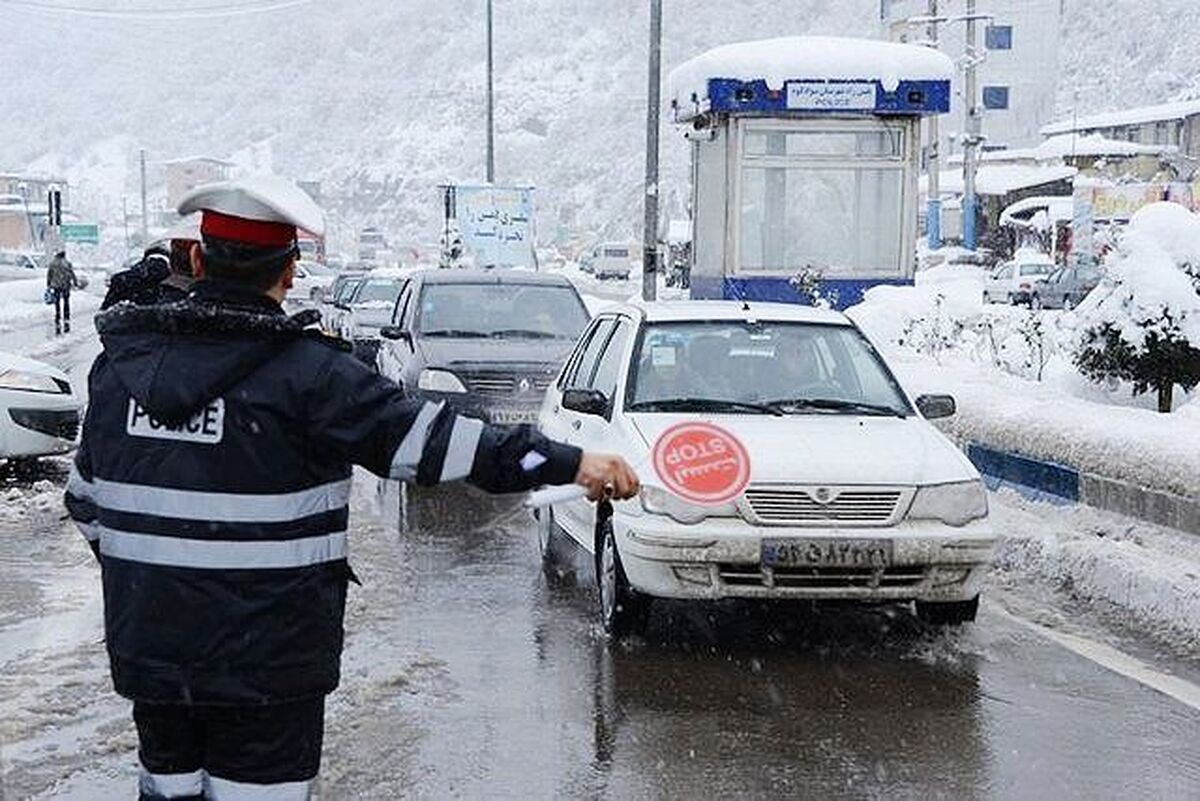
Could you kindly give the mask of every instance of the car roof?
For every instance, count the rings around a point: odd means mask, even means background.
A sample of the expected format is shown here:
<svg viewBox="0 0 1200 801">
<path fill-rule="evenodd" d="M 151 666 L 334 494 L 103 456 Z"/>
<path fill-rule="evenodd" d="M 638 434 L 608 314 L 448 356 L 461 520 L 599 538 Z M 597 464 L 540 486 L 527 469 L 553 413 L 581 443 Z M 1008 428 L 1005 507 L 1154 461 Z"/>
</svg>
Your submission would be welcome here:
<svg viewBox="0 0 1200 801">
<path fill-rule="evenodd" d="M 751 302 L 704 300 L 674 300 L 668 301 L 633 302 L 603 309 L 600 313 L 619 312 L 651 322 L 667 322 L 729 320 L 763 320 L 781 322 L 800 322 L 851 326 L 852 322 L 840 312 L 796 304 L 763 302 Z"/>
<path fill-rule="evenodd" d="M 413 273 L 413 278 L 427 284 L 512 284 L 562 286 L 572 286 L 566 278 L 560 275 L 534 272 L 521 269 L 500 268 L 488 270 L 426 268 Z"/>
</svg>

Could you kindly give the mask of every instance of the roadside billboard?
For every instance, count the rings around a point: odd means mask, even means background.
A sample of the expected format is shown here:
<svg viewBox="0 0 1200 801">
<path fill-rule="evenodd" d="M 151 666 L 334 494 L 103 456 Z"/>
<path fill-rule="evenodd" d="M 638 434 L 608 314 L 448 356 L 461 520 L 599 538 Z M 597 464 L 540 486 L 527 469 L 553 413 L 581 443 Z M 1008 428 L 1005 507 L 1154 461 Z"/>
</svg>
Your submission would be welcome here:
<svg viewBox="0 0 1200 801">
<path fill-rule="evenodd" d="M 446 216 L 456 221 L 463 245 L 478 267 L 535 267 L 535 231 L 532 187 L 473 185 L 454 185 L 444 187 Z"/>
</svg>

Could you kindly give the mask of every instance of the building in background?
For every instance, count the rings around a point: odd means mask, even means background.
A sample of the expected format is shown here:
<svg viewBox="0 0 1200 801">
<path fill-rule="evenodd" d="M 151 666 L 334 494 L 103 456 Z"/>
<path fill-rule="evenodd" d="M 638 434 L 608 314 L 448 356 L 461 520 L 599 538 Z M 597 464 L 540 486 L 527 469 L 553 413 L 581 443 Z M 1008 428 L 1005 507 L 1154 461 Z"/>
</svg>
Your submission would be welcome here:
<svg viewBox="0 0 1200 801">
<path fill-rule="evenodd" d="M 48 194 L 51 187 L 61 191 L 64 214 L 69 214 L 69 186 L 67 180 L 61 177 L 13 172 L 0 172 L 0 250 L 29 251 L 40 249 L 44 242 L 49 222 L 48 215 Z"/>
<path fill-rule="evenodd" d="M 978 0 L 976 14 L 992 14 L 992 20 L 979 22 L 977 46 L 985 57 L 978 69 L 985 150 L 1029 146 L 1039 142 L 1039 129 L 1053 118 L 1058 71 L 1058 52 L 1062 15 L 1062 0 Z M 952 112 L 941 123 L 941 154 L 946 155 L 962 150 L 955 145 L 963 126 L 962 70 L 961 59 L 966 42 L 963 22 L 949 22 L 939 25 L 939 49 L 960 63 L 952 85 Z M 912 23 L 928 15 L 928 0 L 882 0 L 881 13 L 886 37 L 894 41 L 921 43 L 927 39 L 925 23 Z M 965 14 L 965 0 L 939 0 L 939 16 L 951 19 Z"/>
<path fill-rule="evenodd" d="M 166 191 L 167 208 L 173 210 L 184 196 L 193 189 L 204 184 L 227 180 L 234 165 L 230 162 L 212 157 L 198 156 L 170 160 L 163 162 Z"/>
<path fill-rule="evenodd" d="M 1178 177 L 1189 180 L 1200 174 L 1200 100 L 1187 101 L 1146 106 L 1061 120 L 1043 126 L 1040 131 L 1049 140 L 1087 141 L 1099 137 L 1108 140 L 1130 143 L 1155 150 L 1171 150 L 1176 156 L 1169 161 L 1175 166 Z"/>
</svg>

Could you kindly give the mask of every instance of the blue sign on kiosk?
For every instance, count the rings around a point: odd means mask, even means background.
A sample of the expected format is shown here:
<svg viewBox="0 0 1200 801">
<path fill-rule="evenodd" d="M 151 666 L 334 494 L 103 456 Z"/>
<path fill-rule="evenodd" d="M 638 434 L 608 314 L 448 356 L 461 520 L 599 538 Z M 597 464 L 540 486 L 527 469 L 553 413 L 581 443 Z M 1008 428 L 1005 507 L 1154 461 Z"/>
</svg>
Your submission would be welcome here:
<svg viewBox="0 0 1200 801">
<path fill-rule="evenodd" d="M 858 302 L 866 289 L 878 284 L 912 284 L 915 264 L 921 116 L 949 112 L 952 60 L 933 49 L 879 41 L 825 37 L 793 37 L 720 46 L 679 66 L 670 75 L 671 109 L 692 145 L 693 243 L 691 273 L 691 297 L 811 303 L 815 293 L 840 309 Z"/>
</svg>

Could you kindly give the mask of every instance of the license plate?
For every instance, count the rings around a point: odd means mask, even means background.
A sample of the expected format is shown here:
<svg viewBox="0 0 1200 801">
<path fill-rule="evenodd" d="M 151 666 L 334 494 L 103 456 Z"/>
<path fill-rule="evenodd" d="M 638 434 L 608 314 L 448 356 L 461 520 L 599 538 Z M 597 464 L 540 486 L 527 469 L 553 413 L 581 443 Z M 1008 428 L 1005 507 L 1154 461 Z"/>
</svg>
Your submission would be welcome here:
<svg viewBox="0 0 1200 801">
<path fill-rule="evenodd" d="M 786 539 L 763 539 L 761 547 L 761 559 L 764 566 L 862 568 L 885 567 L 891 564 L 893 555 L 893 544 L 890 540 L 880 539 L 790 538 Z"/>
<path fill-rule="evenodd" d="M 490 412 L 491 422 L 499 424 L 509 424 L 532 423 L 536 422 L 539 414 L 539 410 L 535 408 L 533 409 L 495 409 Z"/>
</svg>

